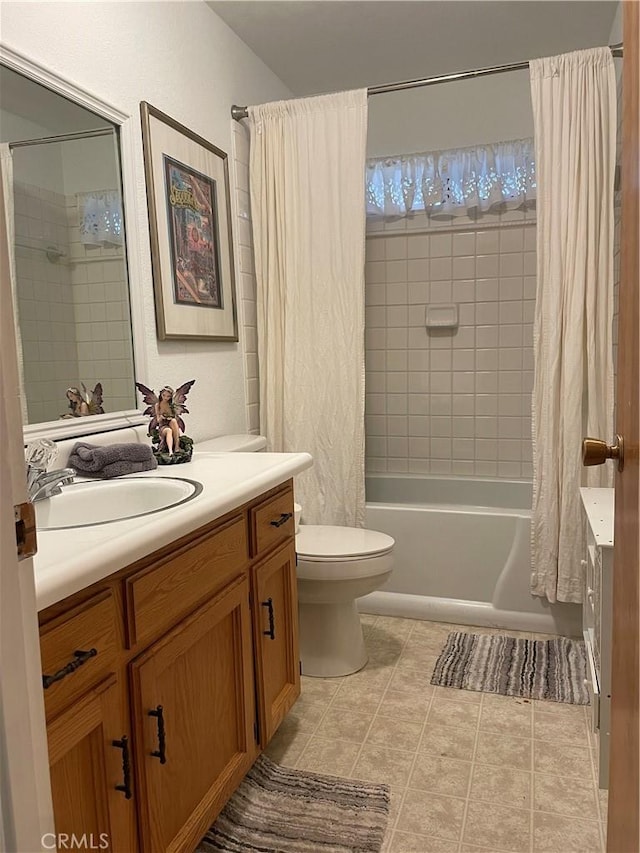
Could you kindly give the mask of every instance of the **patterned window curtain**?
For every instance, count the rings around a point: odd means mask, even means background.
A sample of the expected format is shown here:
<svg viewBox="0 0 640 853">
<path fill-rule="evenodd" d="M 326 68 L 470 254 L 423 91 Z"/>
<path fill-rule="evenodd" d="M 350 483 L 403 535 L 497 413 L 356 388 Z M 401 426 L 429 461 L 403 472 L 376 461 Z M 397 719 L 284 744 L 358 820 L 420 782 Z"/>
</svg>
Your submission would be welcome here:
<svg viewBox="0 0 640 853">
<path fill-rule="evenodd" d="M 86 193 L 78 194 L 78 198 L 80 213 L 80 227 L 81 241 L 84 245 L 97 246 L 120 246 L 123 242 L 123 223 L 121 197 L 118 190 L 103 190 Z"/>
<path fill-rule="evenodd" d="M 375 158 L 367 161 L 367 216 L 402 216 L 424 211 L 431 217 L 473 216 L 497 206 L 507 209 L 532 206 L 536 196 L 534 139 L 522 139 L 465 148 L 395 157 Z"/>
</svg>

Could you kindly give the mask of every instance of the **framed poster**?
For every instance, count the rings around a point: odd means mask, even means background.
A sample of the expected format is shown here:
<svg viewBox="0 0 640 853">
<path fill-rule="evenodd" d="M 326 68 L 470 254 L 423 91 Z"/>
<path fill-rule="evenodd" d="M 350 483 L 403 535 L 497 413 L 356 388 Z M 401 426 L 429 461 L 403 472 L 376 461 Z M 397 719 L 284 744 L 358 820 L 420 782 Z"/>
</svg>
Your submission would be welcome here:
<svg viewBox="0 0 640 853">
<path fill-rule="evenodd" d="M 147 103 L 141 102 L 142 129 L 157 329 L 158 339 L 197 339 L 238 341 L 236 312 L 230 199 L 227 154 Z"/>
</svg>

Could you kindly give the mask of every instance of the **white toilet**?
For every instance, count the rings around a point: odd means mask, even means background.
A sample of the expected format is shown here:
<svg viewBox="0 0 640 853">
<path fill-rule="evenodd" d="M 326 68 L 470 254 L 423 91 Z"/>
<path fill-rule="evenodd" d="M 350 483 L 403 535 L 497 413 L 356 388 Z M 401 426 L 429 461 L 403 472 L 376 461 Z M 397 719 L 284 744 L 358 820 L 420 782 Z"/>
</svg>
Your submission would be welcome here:
<svg viewBox="0 0 640 853">
<path fill-rule="evenodd" d="M 393 538 L 385 534 L 365 529 L 335 526 L 301 525 L 296 537 L 299 613 L 300 650 L 304 674 L 323 677 L 347 675 L 363 668 L 368 659 L 355 600 L 378 589 L 388 579 L 393 567 Z"/>
<path fill-rule="evenodd" d="M 303 675 L 322 677 L 343 676 L 357 671 L 365 665 L 368 659 L 355 600 L 379 588 L 388 578 L 393 568 L 394 539 L 386 534 L 365 529 L 324 525 L 297 525 L 301 510 L 296 504 L 296 541 L 299 611 L 300 652 Z M 222 452 L 254 452 L 266 449 L 266 440 L 261 436 L 231 435 L 200 442 L 193 448 L 197 451 Z"/>
</svg>

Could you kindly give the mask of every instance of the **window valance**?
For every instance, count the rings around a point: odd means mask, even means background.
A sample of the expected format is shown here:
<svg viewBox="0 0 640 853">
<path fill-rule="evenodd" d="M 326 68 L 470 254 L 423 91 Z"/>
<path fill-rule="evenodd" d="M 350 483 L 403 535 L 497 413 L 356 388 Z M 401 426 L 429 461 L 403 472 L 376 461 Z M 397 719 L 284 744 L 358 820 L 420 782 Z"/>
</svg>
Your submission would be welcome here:
<svg viewBox="0 0 640 853">
<path fill-rule="evenodd" d="M 430 216 L 477 215 L 478 211 L 485 212 L 497 205 L 507 208 L 525 207 L 534 201 L 536 192 L 534 145 L 533 139 L 523 139 L 464 148 L 394 157 L 368 159 L 366 177 L 367 211 L 368 216 L 402 216 L 421 211 Z"/>
<path fill-rule="evenodd" d="M 78 194 L 78 198 L 80 217 L 80 240 L 84 245 L 101 246 L 118 246 L 123 244 L 123 225 L 122 208 L 120 192 L 116 190 L 104 190 Z"/>
</svg>

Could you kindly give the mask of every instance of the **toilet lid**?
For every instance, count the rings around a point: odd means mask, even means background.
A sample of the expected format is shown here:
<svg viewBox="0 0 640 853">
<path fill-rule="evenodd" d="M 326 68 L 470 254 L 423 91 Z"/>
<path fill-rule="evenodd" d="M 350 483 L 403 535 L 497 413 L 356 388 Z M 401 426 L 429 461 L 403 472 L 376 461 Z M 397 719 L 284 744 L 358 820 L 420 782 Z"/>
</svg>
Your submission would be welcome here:
<svg viewBox="0 0 640 853">
<path fill-rule="evenodd" d="M 296 536 L 296 550 L 299 556 L 308 560 L 338 560 L 342 558 L 363 558 L 372 557 L 388 553 L 393 547 L 395 543 L 393 538 L 383 533 L 366 529 L 336 526 L 320 525 L 301 525 Z"/>
</svg>

